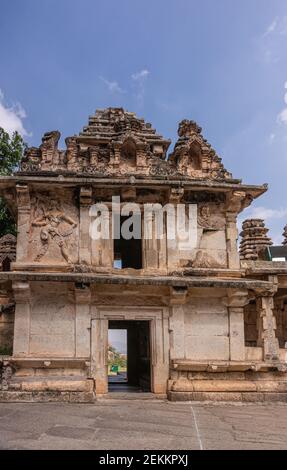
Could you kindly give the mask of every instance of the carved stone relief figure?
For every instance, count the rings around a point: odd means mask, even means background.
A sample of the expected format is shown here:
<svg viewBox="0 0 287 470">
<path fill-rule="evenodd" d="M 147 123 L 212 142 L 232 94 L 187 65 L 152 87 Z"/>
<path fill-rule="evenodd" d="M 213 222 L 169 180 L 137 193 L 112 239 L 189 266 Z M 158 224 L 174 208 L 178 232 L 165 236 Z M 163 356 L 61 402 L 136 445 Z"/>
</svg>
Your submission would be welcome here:
<svg viewBox="0 0 287 470">
<path fill-rule="evenodd" d="M 40 261 L 46 253 L 51 244 L 55 243 L 59 246 L 62 257 L 64 258 L 66 262 L 71 263 L 70 257 L 69 257 L 67 244 L 77 224 L 72 218 L 64 213 L 59 200 L 40 197 L 36 201 L 36 209 L 35 213 L 37 214 L 32 223 L 32 226 L 37 227 L 41 227 L 40 236 L 40 241 L 41 245 L 40 250 L 35 259 L 35 261 Z M 63 228 L 63 223 L 67 223 L 71 227 L 68 229 Z"/>
<path fill-rule="evenodd" d="M 195 259 L 191 262 L 192 267 L 195 268 L 223 268 L 225 267 L 225 263 L 217 260 L 209 254 L 203 251 L 204 250 L 199 250 L 196 255 Z"/>
<path fill-rule="evenodd" d="M 225 226 L 225 222 L 223 218 L 224 217 L 220 217 L 216 214 L 218 213 L 218 208 L 215 212 L 215 214 L 212 214 L 211 210 L 209 205 L 201 205 L 198 209 L 198 226 L 206 230 L 223 230 Z"/>
</svg>

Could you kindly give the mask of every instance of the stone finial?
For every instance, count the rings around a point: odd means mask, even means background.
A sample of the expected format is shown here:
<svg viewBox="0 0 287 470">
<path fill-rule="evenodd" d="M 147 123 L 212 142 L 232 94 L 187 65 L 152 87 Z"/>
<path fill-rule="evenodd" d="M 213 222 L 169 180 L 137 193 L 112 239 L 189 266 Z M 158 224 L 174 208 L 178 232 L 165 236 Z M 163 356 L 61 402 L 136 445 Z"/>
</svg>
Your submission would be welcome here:
<svg viewBox="0 0 287 470">
<path fill-rule="evenodd" d="M 178 132 L 179 137 L 175 145 L 174 150 L 170 155 L 169 162 L 175 165 L 178 173 L 185 176 L 196 179 L 222 180 L 231 179 L 232 175 L 227 171 L 222 163 L 221 159 L 202 134 L 202 128 L 193 120 L 184 119 L 179 123 Z"/>
<path fill-rule="evenodd" d="M 264 254 L 267 247 L 273 244 L 272 240 L 267 235 L 269 229 L 265 227 L 264 220 L 260 219 L 248 219 L 243 222 L 242 227 L 243 229 L 240 235 L 242 238 L 240 244 L 240 258 L 247 260 L 253 260 L 264 259 Z"/>
<path fill-rule="evenodd" d="M 51 131 L 44 133 L 43 137 L 42 138 L 42 144 L 44 144 L 50 147 L 57 148 L 58 143 L 61 136 L 60 132 L 56 130 L 57 131 Z"/>
<path fill-rule="evenodd" d="M 284 239 L 282 243 L 283 245 L 287 245 L 287 224 L 284 228 L 284 230 L 283 235 Z"/>
<path fill-rule="evenodd" d="M 58 149 L 58 143 L 61 136 L 60 131 L 51 131 L 44 134 L 42 138 L 42 143 L 40 147 L 41 152 L 42 160 L 41 166 L 43 170 L 51 170 L 59 164 L 60 153 Z"/>
<path fill-rule="evenodd" d="M 188 137 L 192 135 L 193 133 L 198 134 L 200 134 L 202 130 L 203 129 L 199 126 L 198 126 L 196 122 L 192 120 L 184 119 L 179 123 L 178 132 L 179 137 Z"/>
</svg>

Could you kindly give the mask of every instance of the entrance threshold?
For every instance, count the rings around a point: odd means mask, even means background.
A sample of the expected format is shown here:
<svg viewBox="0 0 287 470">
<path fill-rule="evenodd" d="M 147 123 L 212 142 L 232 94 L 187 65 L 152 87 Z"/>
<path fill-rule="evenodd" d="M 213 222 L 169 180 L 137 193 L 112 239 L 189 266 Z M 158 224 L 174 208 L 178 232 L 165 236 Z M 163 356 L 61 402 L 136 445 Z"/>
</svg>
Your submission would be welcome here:
<svg viewBox="0 0 287 470">
<path fill-rule="evenodd" d="M 151 392 L 135 392 L 129 391 L 131 392 L 110 392 L 104 395 L 99 396 L 97 397 L 96 395 L 96 400 L 99 401 L 122 400 L 139 400 L 162 401 L 166 401 L 167 399 L 167 395 L 165 394 L 155 394 Z"/>
</svg>

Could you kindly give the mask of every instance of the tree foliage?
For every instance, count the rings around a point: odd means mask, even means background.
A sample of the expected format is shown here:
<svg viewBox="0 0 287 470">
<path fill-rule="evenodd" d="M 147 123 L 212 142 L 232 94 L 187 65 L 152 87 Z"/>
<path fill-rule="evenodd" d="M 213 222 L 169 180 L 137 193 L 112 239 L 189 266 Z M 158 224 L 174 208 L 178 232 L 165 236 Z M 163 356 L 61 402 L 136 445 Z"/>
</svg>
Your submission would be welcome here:
<svg viewBox="0 0 287 470">
<path fill-rule="evenodd" d="M 109 345 L 109 350 L 110 354 L 109 361 L 108 359 L 109 366 L 116 365 L 117 365 L 120 367 L 125 368 L 127 364 L 127 361 L 126 356 L 118 352 L 113 346 Z"/>
<path fill-rule="evenodd" d="M 16 170 L 23 155 L 26 145 L 23 140 L 21 136 L 16 132 L 11 136 L 2 128 L 0 126 L 0 176 L 9 176 Z M 16 226 L 15 222 L 8 209 L 3 199 L 0 197 L 0 237 L 8 233 L 16 234 Z"/>
</svg>

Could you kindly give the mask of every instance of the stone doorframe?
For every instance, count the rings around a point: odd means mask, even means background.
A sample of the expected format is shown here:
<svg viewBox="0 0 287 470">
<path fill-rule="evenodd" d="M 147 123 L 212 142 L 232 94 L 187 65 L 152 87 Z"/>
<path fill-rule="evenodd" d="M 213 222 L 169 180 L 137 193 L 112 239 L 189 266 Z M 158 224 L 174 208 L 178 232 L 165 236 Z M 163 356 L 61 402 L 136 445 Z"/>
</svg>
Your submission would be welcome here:
<svg viewBox="0 0 287 470">
<path fill-rule="evenodd" d="M 125 306 L 121 307 L 92 306 L 91 335 L 91 375 L 95 380 L 96 394 L 100 395 L 108 393 L 108 324 L 109 320 L 150 321 L 151 365 L 151 392 L 158 394 L 167 394 L 167 384 L 169 377 L 169 333 L 168 324 L 169 312 L 168 308 L 164 308 L 129 307 Z"/>
</svg>

